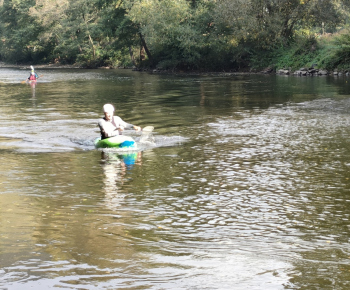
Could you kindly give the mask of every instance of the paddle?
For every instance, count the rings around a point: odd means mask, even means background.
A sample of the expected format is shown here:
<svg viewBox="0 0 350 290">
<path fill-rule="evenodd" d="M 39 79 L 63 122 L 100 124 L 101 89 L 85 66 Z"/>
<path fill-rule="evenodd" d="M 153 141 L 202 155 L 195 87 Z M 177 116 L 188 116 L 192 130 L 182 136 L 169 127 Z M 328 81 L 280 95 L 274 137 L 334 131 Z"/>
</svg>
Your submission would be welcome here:
<svg viewBox="0 0 350 290">
<path fill-rule="evenodd" d="M 149 133 L 153 132 L 154 128 L 153 126 L 145 126 L 145 127 L 140 130 L 142 131 L 138 131 L 136 132 L 141 132 L 141 134 L 144 133 Z M 129 128 L 126 128 L 128 129 L 124 129 L 126 130 L 130 131 L 128 130 L 134 131 Z"/>
<path fill-rule="evenodd" d="M 142 131 L 142 132 L 149 133 L 153 131 L 154 129 L 154 127 L 152 126 L 147 126 L 143 128 Z"/>
<path fill-rule="evenodd" d="M 153 132 L 154 128 L 153 126 L 147 126 L 143 128 L 141 132 L 141 136 L 139 142 L 142 143 L 148 142 L 153 143 L 154 143 L 154 139 L 151 133 Z"/>
</svg>

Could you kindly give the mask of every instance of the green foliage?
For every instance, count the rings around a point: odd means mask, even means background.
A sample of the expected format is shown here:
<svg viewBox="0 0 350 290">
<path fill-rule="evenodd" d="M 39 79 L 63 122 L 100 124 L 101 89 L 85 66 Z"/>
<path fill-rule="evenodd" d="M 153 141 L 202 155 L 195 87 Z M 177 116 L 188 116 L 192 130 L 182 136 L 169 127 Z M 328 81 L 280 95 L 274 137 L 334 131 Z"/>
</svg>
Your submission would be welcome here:
<svg viewBox="0 0 350 290">
<path fill-rule="evenodd" d="M 76 63 L 86 67 L 117 66 L 157 67 L 166 69 L 235 70 L 250 68 L 258 69 L 268 66 L 297 68 L 316 62 L 328 68 L 345 65 L 344 60 L 349 61 L 349 32 L 330 45 L 324 44 L 316 38 L 316 34 L 335 31 L 348 20 L 350 6 L 349 1 L 327 0 L 153 0 L 3 0 L 0 5 L 0 59 L 9 62 L 45 62 Z"/>
<path fill-rule="evenodd" d="M 140 27 L 140 31 L 144 38 L 149 48 L 152 52 L 152 56 L 156 58 L 160 67 L 167 68 L 183 67 L 188 68 L 194 67 L 200 58 L 200 49 L 203 45 L 203 37 L 200 30 L 201 27 L 197 26 L 196 20 L 201 18 L 202 9 L 193 10 L 187 0 L 162 1 L 160 0 L 151 0 L 149 1 L 141 1 L 137 2 L 128 9 L 128 17 Z"/>
<path fill-rule="evenodd" d="M 265 58 L 270 60 L 270 64 L 275 68 L 292 68 L 292 70 L 300 69 L 302 67 L 311 67 L 314 63 L 319 68 L 331 70 L 349 70 L 350 66 L 350 34 L 348 30 L 341 33 L 343 34 L 332 36 L 323 36 L 317 37 L 309 35 L 300 35 L 288 46 L 282 46 L 278 49 L 268 52 L 264 52 L 263 54 Z"/>
<path fill-rule="evenodd" d="M 14 62 L 21 62 L 30 61 L 40 54 L 40 42 L 37 38 L 42 29 L 41 25 L 34 18 L 29 15 L 29 10 L 35 3 L 35 1 L 27 1 L 23 2 L 6 0 L 0 10 L 1 28 L 1 43 L 0 58 L 7 61 Z"/>
<path fill-rule="evenodd" d="M 328 42 L 323 44 L 322 54 L 320 52 L 319 62 L 324 68 L 331 69 L 349 69 L 350 65 L 349 66 L 350 60 L 350 32 L 347 31 L 337 36 L 332 40 Z"/>
<path fill-rule="evenodd" d="M 298 69 L 302 67 L 309 66 L 313 63 L 318 51 L 318 44 L 316 38 L 312 36 L 298 36 L 291 45 L 287 46 L 283 46 L 280 48 L 274 51 L 274 57 L 277 61 L 276 63 L 276 67 L 281 68 L 287 68 Z"/>
</svg>

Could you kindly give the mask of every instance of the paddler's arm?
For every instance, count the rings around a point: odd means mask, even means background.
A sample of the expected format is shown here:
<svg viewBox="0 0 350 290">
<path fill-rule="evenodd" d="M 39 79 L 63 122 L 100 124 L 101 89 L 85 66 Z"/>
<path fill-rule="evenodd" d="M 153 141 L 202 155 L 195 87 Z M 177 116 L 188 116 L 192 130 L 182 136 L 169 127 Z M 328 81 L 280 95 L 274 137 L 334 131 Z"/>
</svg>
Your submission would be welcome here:
<svg viewBox="0 0 350 290">
<path fill-rule="evenodd" d="M 141 127 L 128 123 L 124 121 L 119 117 L 118 116 L 114 116 L 115 120 L 114 118 L 116 124 L 118 124 L 118 129 L 119 131 L 123 131 L 125 129 L 133 129 L 137 131 L 141 131 Z"/>
<path fill-rule="evenodd" d="M 133 124 L 126 123 L 125 122 L 126 126 L 120 125 L 122 126 L 119 126 L 118 130 L 122 131 L 125 129 L 123 128 L 129 129 L 133 129 L 137 131 L 141 131 L 142 130 L 140 126 L 133 125 Z"/>
<path fill-rule="evenodd" d="M 143 129 L 139 126 L 134 126 L 136 125 L 133 126 L 134 130 L 139 131 L 140 131 Z"/>
</svg>

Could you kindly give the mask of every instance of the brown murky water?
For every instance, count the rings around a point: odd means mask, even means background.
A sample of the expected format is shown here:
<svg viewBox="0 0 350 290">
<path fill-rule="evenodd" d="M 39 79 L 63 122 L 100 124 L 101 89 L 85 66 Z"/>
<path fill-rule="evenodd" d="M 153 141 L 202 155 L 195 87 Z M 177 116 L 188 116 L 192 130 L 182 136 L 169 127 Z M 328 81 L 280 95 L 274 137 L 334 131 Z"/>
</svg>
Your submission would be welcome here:
<svg viewBox="0 0 350 290">
<path fill-rule="evenodd" d="M 0 289 L 348 289 L 350 281 L 350 178 L 350 111 L 349 78 L 305 78 L 270 76 L 176 76 L 154 75 L 123 70 L 46 70 L 38 73 L 44 75 L 35 87 L 19 83 L 27 77 L 27 71 L 1 68 L 0 76 Z M 143 126 L 154 125 L 154 143 L 140 144 L 138 151 L 131 154 L 109 150 L 104 152 L 94 149 L 93 140 L 98 136 L 97 123 L 103 103 L 116 105 L 118 115 L 130 122 Z M 140 135 L 128 131 L 137 141 Z"/>
</svg>

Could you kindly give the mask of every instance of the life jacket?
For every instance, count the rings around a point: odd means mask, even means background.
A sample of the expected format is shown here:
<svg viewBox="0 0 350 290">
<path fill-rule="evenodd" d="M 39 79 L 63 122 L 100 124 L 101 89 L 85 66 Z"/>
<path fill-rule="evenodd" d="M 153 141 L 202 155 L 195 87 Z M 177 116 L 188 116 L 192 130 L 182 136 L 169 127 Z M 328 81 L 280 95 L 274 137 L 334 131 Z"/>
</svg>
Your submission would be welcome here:
<svg viewBox="0 0 350 290">
<path fill-rule="evenodd" d="M 34 72 L 31 72 L 31 74 L 29 78 L 29 80 L 36 80 L 36 76 Z"/>
</svg>

